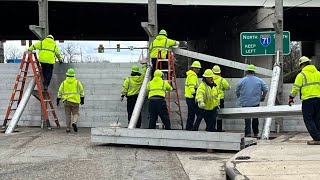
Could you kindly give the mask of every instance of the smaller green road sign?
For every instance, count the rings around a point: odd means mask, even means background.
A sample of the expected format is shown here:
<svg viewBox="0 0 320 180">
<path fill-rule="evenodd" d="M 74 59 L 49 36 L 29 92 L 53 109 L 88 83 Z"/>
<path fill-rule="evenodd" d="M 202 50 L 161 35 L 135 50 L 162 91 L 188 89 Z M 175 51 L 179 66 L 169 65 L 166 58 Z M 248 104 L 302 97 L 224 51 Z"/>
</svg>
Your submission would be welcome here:
<svg viewBox="0 0 320 180">
<path fill-rule="evenodd" d="M 266 31 L 268 32 L 242 32 L 240 35 L 241 56 L 256 56 L 271 55 L 275 55 L 275 32 L 271 31 Z M 290 32 L 288 31 L 284 31 L 283 34 L 283 54 L 286 55 L 290 54 Z"/>
</svg>

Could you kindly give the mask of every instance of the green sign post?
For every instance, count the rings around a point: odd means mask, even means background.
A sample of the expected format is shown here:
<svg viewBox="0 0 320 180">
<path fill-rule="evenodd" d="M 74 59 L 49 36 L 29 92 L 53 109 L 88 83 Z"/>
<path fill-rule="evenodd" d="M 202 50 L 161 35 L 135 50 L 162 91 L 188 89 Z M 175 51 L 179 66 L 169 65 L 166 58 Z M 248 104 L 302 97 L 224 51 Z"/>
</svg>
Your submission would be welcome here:
<svg viewBox="0 0 320 180">
<path fill-rule="evenodd" d="M 268 32 L 242 32 L 240 35 L 241 56 L 256 56 L 271 55 L 275 55 L 275 32 L 271 31 L 266 31 Z M 286 55 L 290 54 L 290 32 L 288 31 L 284 31 L 283 34 L 283 54 Z"/>
</svg>

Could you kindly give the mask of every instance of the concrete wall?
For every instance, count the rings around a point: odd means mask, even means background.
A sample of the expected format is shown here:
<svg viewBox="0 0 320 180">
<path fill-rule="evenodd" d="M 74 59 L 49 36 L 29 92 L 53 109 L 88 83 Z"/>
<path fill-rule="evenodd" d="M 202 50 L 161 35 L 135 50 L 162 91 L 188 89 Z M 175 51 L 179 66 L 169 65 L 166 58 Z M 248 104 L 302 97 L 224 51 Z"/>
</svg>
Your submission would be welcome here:
<svg viewBox="0 0 320 180">
<path fill-rule="evenodd" d="M 65 78 L 65 72 L 69 67 L 73 67 L 76 72 L 76 77 L 83 83 L 85 91 L 85 104 L 80 107 L 80 112 L 79 127 L 101 127 L 108 126 L 119 119 L 123 126 L 127 126 L 126 101 L 119 102 L 123 79 L 130 74 L 130 69 L 133 64 L 127 63 L 103 63 L 85 64 L 79 63 L 77 64 L 55 64 L 54 73 L 49 89 L 52 99 L 55 103 L 57 90 L 59 85 Z M 9 100 L 12 90 L 16 75 L 19 69 L 19 64 L 0 64 L 0 120 L 4 119 Z M 19 125 L 28 126 L 40 126 L 41 115 L 40 102 L 32 96 L 19 122 Z M 304 122 L 299 118 L 285 118 L 283 131 L 305 131 Z M 231 85 L 231 90 L 226 92 L 226 107 L 236 107 L 235 102 L 235 97 L 234 88 L 239 78 L 227 79 Z M 184 79 L 178 79 L 179 87 L 179 92 L 184 122 L 184 126 L 187 116 L 187 107 L 184 97 Z M 224 126 L 226 130 L 243 130 L 244 126 L 244 120 L 224 120 Z M 59 109 L 55 106 L 61 126 L 65 126 L 64 112 L 64 108 Z M 174 128 L 182 128 L 178 123 L 178 117 L 174 112 L 171 121 Z M 147 105 L 143 109 L 143 116 L 144 118 L 143 127 L 148 126 L 147 117 Z M 288 96 L 290 85 L 285 85 L 284 102 Z M 264 119 L 260 119 L 260 126 L 262 127 Z M 265 79 L 269 85 L 271 80 Z M 201 127 L 205 128 L 204 121 Z"/>
</svg>

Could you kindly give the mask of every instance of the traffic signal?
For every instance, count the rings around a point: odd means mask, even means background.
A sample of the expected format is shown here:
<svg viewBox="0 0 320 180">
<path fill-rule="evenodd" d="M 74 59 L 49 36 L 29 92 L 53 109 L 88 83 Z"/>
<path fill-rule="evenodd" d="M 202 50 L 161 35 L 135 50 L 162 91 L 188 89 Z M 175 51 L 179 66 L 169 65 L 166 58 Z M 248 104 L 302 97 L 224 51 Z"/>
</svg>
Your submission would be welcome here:
<svg viewBox="0 0 320 180">
<path fill-rule="evenodd" d="M 100 44 L 98 48 L 98 53 L 104 53 L 104 48 L 103 44 Z"/>
<path fill-rule="evenodd" d="M 117 52 L 120 52 L 120 44 L 117 44 Z"/>
</svg>

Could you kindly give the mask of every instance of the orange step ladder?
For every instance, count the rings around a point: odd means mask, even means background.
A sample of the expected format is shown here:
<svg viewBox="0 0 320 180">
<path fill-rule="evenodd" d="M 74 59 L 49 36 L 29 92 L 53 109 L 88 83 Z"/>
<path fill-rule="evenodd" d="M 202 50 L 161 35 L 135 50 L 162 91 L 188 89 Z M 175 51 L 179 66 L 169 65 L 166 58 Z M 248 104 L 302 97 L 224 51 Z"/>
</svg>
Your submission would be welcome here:
<svg viewBox="0 0 320 180">
<path fill-rule="evenodd" d="M 168 59 L 162 59 L 161 54 L 161 50 L 159 50 L 157 56 L 156 65 L 156 69 L 158 69 L 164 73 L 168 74 L 167 75 L 167 79 L 170 85 L 172 86 L 176 96 L 176 101 L 173 101 L 171 96 L 171 92 L 169 92 L 167 93 L 168 101 L 168 108 L 169 118 L 171 121 L 172 114 L 170 114 L 174 112 L 179 115 L 180 119 L 180 122 L 178 122 L 181 126 L 182 130 L 183 128 L 183 122 L 181 110 L 180 101 L 178 90 L 178 89 L 175 66 L 174 62 L 174 58 L 173 54 L 171 50 L 168 50 L 167 53 Z M 163 62 L 167 62 L 168 66 L 168 69 L 163 69 Z M 175 111 L 172 111 L 173 107 L 172 108 L 172 103 L 178 107 L 179 108 Z"/>
<path fill-rule="evenodd" d="M 16 79 L 6 114 L 3 124 L 2 128 L 6 128 L 8 122 L 13 116 L 22 98 L 27 77 L 34 77 L 35 79 L 36 85 L 37 87 L 38 97 L 34 96 L 41 102 L 41 105 L 43 112 L 47 128 L 51 130 L 51 127 L 49 119 L 49 112 L 52 112 L 56 126 L 59 128 L 60 126 L 54 107 L 54 106 L 49 93 L 47 90 L 43 91 L 40 83 L 44 81 L 44 78 L 41 67 L 35 52 L 31 53 L 30 51 L 29 53 L 25 52 L 21 61 L 20 65 L 20 69 Z M 34 73 L 32 75 L 28 75 L 29 65 Z M 50 106 L 49 110 L 47 107 L 48 102 Z M 15 95 L 18 94 L 18 96 Z"/>
</svg>

